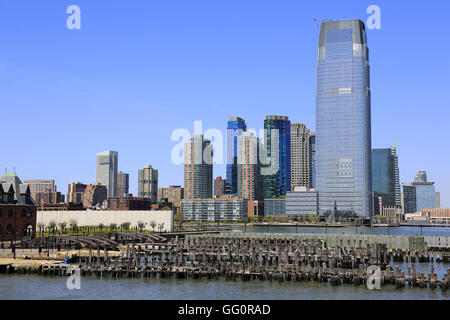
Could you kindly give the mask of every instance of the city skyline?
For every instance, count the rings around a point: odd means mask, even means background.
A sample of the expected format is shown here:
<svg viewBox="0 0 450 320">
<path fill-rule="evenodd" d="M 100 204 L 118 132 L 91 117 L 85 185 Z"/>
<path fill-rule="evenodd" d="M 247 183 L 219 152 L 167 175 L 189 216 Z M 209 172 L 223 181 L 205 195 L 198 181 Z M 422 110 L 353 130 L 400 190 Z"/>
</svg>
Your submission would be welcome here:
<svg viewBox="0 0 450 320">
<path fill-rule="evenodd" d="M 17 39 L 13 39 L 3 30 L 8 48 L 1 61 L 2 73 L 0 84 L 2 96 L 0 103 L 11 107 L 6 109 L 5 117 L 19 119 L 18 109 L 27 112 L 27 116 L 22 116 L 23 125 L 31 130 L 39 128 L 43 137 L 51 130 L 57 140 L 62 139 L 71 143 L 57 148 L 40 143 L 30 147 L 30 152 L 35 155 L 33 164 L 25 153 L 7 141 L 0 165 L 15 169 L 25 179 L 53 179 L 62 191 L 70 182 L 79 181 L 86 184 L 95 182 L 95 167 L 92 160 L 94 154 L 102 150 L 118 150 L 121 157 L 119 169 L 130 173 L 130 192 L 137 195 L 137 170 L 148 162 L 160 171 L 160 186 L 183 185 L 183 167 L 170 164 L 170 149 L 176 144 L 169 139 L 172 130 L 183 127 L 193 132 L 193 120 L 204 120 L 205 128 L 220 128 L 225 131 L 226 119 L 235 115 L 244 118 L 249 127 L 262 128 L 264 116 L 271 114 L 286 114 L 291 121 L 304 123 L 314 132 L 314 60 L 318 31 L 311 19 L 328 16 L 337 19 L 351 17 L 366 19 L 365 9 L 369 2 L 362 2 L 344 9 L 332 3 L 329 8 L 320 10 L 316 5 L 307 5 L 295 15 L 287 13 L 286 7 L 276 8 L 276 12 L 289 16 L 287 22 L 276 27 L 273 35 L 267 27 L 244 29 L 243 40 L 251 35 L 268 36 L 267 44 L 283 50 L 290 48 L 295 54 L 289 55 L 282 61 L 275 51 L 258 55 L 247 45 L 232 55 L 241 56 L 243 60 L 230 70 L 241 67 L 245 80 L 252 85 L 241 88 L 242 82 L 236 83 L 230 72 L 219 82 L 229 63 L 217 68 L 218 74 L 201 80 L 207 69 L 200 68 L 200 74 L 193 79 L 192 93 L 186 97 L 187 91 L 179 91 L 185 103 L 170 97 L 169 92 L 179 86 L 167 87 L 153 98 L 138 92 L 145 92 L 144 85 L 155 91 L 176 75 L 190 76 L 190 68 L 184 67 L 185 60 L 179 60 L 176 71 L 171 69 L 161 85 L 157 85 L 151 77 L 148 82 L 141 72 L 125 73 L 127 81 L 138 87 L 133 90 L 126 84 L 122 95 L 113 92 L 121 82 L 105 79 L 106 64 L 99 63 L 97 74 L 86 71 L 93 66 L 88 58 L 92 52 L 82 50 L 97 47 L 91 42 L 101 35 L 103 21 L 87 20 L 79 34 L 70 33 L 62 28 L 43 39 L 44 43 L 60 38 L 62 46 L 72 43 L 81 47 L 74 56 L 58 46 L 50 57 L 43 57 L 39 49 L 32 58 L 26 48 L 34 43 L 30 37 L 39 36 L 39 27 L 16 32 Z M 398 30 L 399 22 L 395 22 L 396 15 L 405 14 L 401 4 L 381 3 L 383 26 L 381 30 L 369 30 L 370 35 L 373 101 L 372 106 L 373 148 L 385 148 L 397 141 L 401 182 L 412 181 L 417 170 L 426 170 L 430 181 L 436 181 L 436 190 L 440 191 L 442 206 L 449 207 L 450 182 L 450 170 L 446 164 L 449 151 L 439 146 L 450 137 L 445 125 L 445 109 L 449 101 L 443 93 L 448 79 L 448 64 L 427 73 L 425 63 L 421 66 L 414 65 L 414 71 L 421 74 L 421 81 L 415 81 L 411 68 L 415 59 L 446 61 L 444 53 L 441 59 L 426 49 L 443 36 L 440 15 L 446 11 L 444 7 L 431 12 L 432 24 L 420 23 Z M 118 111 L 128 105 L 129 119 L 138 122 L 117 135 L 108 123 L 119 120 L 113 112 L 97 122 L 74 115 L 70 118 L 70 108 L 78 107 L 80 115 L 90 111 L 96 116 L 109 110 Z M 170 125 L 156 123 L 149 134 L 155 138 L 130 141 L 144 132 L 140 130 L 141 119 L 133 119 L 133 115 L 152 112 L 164 118 L 171 117 Z M 35 22 L 42 28 L 57 27 L 59 22 L 50 17 L 60 9 L 47 5 L 28 4 L 50 20 Z M 21 21 L 20 5 L 12 4 L 0 13 L 7 29 L 17 27 L 17 21 Z M 221 29 L 226 21 L 219 19 L 214 26 L 220 34 L 218 45 L 231 45 L 230 33 Z M 399 34 L 407 39 L 401 44 L 409 46 L 409 58 L 391 48 Z M 87 18 L 105 9 L 81 0 L 80 5 Z M 278 73 L 271 69 L 264 73 L 256 68 L 271 62 L 284 72 Z M 237 25 L 244 23 L 243 16 L 251 11 L 250 5 L 243 5 L 242 13 L 235 16 Z M 65 132 L 67 127 L 78 128 L 82 133 L 81 141 Z M 419 21 L 421 11 L 413 7 L 407 18 Z M 73 63 L 68 65 L 62 59 L 54 59 L 54 54 L 66 53 Z M 214 165 L 215 176 L 226 176 L 224 166 Z M 195 52 L 201 56 L 194 60 L 194 65 L 202 67 L 199 61 L 205 58 L 195 46 Z M 200 45 L 206 34 L 198 34 L 194 39 L 195 45 Z M 206 93 L 199 85 L 205 85 L 209 78 L 211 93 Z M 223 96 L 217 88 L 225 86 L 231 99 Z M 411 37 L 419 37 L 421 46 L 412 46 Z M 399 71 L 388 78 L 385 72 L 393 68 Z M 288 27 L 298 16 L 302 17 L 293 29 Z M 206 65 L 226 56 L 217 55 L 214 59 L 206 60 Z M 263 3 L 262 16 L 268 16 L 267 4 Z M 76 54 L 83 56 L 85 67 L 79 64 Z M 137 37 L 130 42 L 120 37 L 121 42 L 139 44 Z M 157 4 L 159 11 L 167 12 L 164 4 Z M 87 86 L 93 86 L 100 90 L 95 95 Z M 266 49 L 265 42 L 250 42 Z M 81 95 L 70 93 L 72 85 Z M 55 82 L 55 89 L 66 93 L 53 95 Z M 152 35 L 161 32 L 161 28 L 154 28 Z M 64 106 L 63 112 L 55 112 L 58 106 Z M 251 63 L 249 59 L 250 54 L 258 58 Z M 289 33 L 278 40 L 279 32 Z M 26 140 L 26 130 L 18 136 Z M 139 63 L 144 63 L 144 57 L 137 56 Z M 70 122 L 61 121 L 65 113 Z M 83 131 L 89 134 L 92 141 L 88 141 Z M 167 29 L 168 34 L 174 35 L 174 29 Z M 162 69 L 156 71 L 157 76 L 164 74 Z M 291 43 L 294 36 L 300 44 Z M 24 20 L 25 27 L 33 24 Z M 285 71 L 293 65 L 293 72 Z M 205 114 L 213 109 L 211 117 Z M 207 4 L 212 11 L 215 5 Z M 300 9 L 290 2 L 292 8 Z M 118 8 L 112 5 L 111 12 Z M 197 27 L 206 21 L 201 20 Z M 102 44 L 109 43 L 107 38 Z"/>
</svg>

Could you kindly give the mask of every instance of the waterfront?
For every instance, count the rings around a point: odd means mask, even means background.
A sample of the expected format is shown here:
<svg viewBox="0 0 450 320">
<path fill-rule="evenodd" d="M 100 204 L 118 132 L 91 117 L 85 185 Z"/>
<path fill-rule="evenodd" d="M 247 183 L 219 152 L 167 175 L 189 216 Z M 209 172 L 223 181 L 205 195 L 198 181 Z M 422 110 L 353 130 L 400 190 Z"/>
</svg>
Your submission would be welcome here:
<svg viewBox="0 0 450 320">
<path fill-rule="evenodd" d="M 295 282 L 259 281 L 249 281 L 251 282 L 198 279 L 168 279 L 152 278 L 132 279 L 124 278 L 114 279 L 110 278 L 82 277 L 80 290 L 68 290 L 66 284 L 67 277 L 28 275 L 0 275 L 0 300 L 16 299 L 31 300 L 39 299 L 88 300 L 111 299 L 115 300 L 128 299 L 171 300 L 175 299 L 198 300 L 202 299 L 211 300 L 272 300 L 320 300 L 324 299 L 335 300 L 353 299 L 358 300 L 436 300 L 450 300 L 450 292 L 444 292 L 438 289 L 432 290 L 415 287 L 407 287 L 396 290 L 394 285 L 385 285 L 379 290 L 370 290 L 363 286 L 356 287 L 350 284 L 345 284 L 341 286 L 332 286 L 328 283 L 319 283 L 312 281 Z M 429 264 L 416 264 L 418 271 L 429 271 Z M 444 265 L 435 266 L 437 274 L 441 278 L 445 269 Z"/>
<path fill-rule="evenodd" d="M 0 274 L 0 300 L 19 299 L 29 300 L 40 299 L 57 299 L 70 300 L 84 299 L 91 300 L 104 299 L 109 300 L 132 299 L 158 299 L 165 300 L 180 299 L 193 300 L 202 299 L 247 300 L 265 300 L 272 299 L 279 300 L 316 299 L 344 300 L 348 299 L 365 300 L 390 300 L 394 299 L 405 300 L 450 300 L 450 292 L 437 289 L 426 289 L 408 286 L 396 289 L 394 285 L 388 284 L 382 286 L 381 290 L 370 290 L 365 286 L 355 286 L 351 284 L 345 284 L 338 286 L 333 286 L 329 283 L 323 283 L 312 281 L 287 281 L 283 282 L 254 280 L 250 281 L 227 281 L 223 278 L 215 279 L 183 279 L 154 277 L 124 278 L 85 276 L 81 278 L 81 290 L 69 290 L 66 285 L 67 277 L 55 276 L 40 276 L 36 274 Z M 432 264 L 439 280 L 442 279 L 450 265 L 442 263 L 423 263 L 415 262 L 416 272 L 428 272 Z M 296 227 L 269 226 L 269 228 L 257 226 L 247 226 L 246 231 L 261 233 L 296 233 Z M 390 235 L 420 235 L 420 227 L 392 227 L 388 229 Z M 449 236 L 450 228 L 425 228 L 421 229 L 423 235 Z M 358 227 L 358 234 L 388 234 L 387 228 L 380 227 L 376 228 Z M 325 227 L 298 227 L 297 233 L 325 233 Z M 331 234 L 355 234 L 356 228 L 328 228 L 327 232 Z M 391 263 L 392 267 L 398 266 L 405 271 L 408 263 Z M 246 229 L 243 227 L 234 225 L 233 229 Z"/>
<path fill-rule="evenodd" d="M 273 225 L 267 226 L 256 226 L 248 225 L 246 226 L 231 226 L 232 229 L 236 230 L 240 230 L 248 232 L 267 233 L 318 233 L 341 234 L 357 234 L 380 235 L 390 235 L 429 236 L 450 236 L 450 227 L 422 227 L 410 226 L 388 227 L 319 227 L 302 227 Z"/>
</svg>

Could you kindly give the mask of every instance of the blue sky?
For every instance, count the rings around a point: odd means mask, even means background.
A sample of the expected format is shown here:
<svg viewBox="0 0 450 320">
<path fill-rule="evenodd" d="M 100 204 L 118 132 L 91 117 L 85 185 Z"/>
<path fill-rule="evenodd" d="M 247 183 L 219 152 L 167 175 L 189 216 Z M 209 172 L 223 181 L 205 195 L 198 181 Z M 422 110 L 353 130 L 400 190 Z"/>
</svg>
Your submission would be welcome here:
<svg viewBox="0 0 450 320">
<path fill-rule="evenodd" d="M 374 3 L 381 8 L 381 30 L 367 30 L 370 50 L 372 102 L 372 143 L 374 148 L 388 147 L 397 142 L 401 181 L 411 181 L 418 170 L 425 170 L 441 195 L 442 206 L 450 207 L 449 122 L 450 114 L 449 1 L 383 1 L 215 0 L 184 0 L 114 1 L 92 0 L 50 1 L 0 0 L 0 101 L 2 136 L 0 155 L 0 168 L 14 168 L 22 179 L 55 179 L 59 190 L 66 194 L 68 182 L 77 181 L 91 183 L 95 181 L 95 153 L 107 150 L 119 150 L 119 169 L 130 173 L 130 191 L 137 194 L 137 170 L 150 163 L 159 170 L 159 186 L 183 185 L 183 167 L 172 164 L 170 154 L 176 143 L 170 140 L 173 129 L 184 128 L 193 131 L 193 120 L 203 120 L 203 129 L 216 128 L 225 131 L 229 116 L 242 116 L 251 128 L 262 128 L 265 114 L 287 115 L 294 122 L 302 122 L 315 129 L 315 82 L 316 54 L 319 30 L 313 18 L 343 19 L 355 17 L 367 22 L 366 8 Z M 71 3 L 81 7 L 81 30 L 66 29 L 67 8 Z M 214 166 L 214 176 L 225 175 L 224 166 Z"/>
</svg>

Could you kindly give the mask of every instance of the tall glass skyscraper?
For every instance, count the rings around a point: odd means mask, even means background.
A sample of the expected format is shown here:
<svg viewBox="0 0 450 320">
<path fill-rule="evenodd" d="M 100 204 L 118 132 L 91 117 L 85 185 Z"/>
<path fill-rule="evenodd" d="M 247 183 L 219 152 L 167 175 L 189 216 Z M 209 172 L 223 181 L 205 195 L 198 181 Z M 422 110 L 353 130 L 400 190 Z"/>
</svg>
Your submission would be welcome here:
<svg viewBox="0 0 450 320">
<path fill-rule="evenodd" d="M 264 197 L 267 198 L 279 197 L 285 195 L 287 191 L 289 191 L 291 187 L 291 123 L 287 116 L 274 116 L 270 115 L 265 118 L 264 125 L 265 139 L 264 141 L 267 158 L 275 157 L 278 156 L 278 167 L 275 174 L 271 175 L 264 175 Z M 278 143 L 276 150 L 272 150 L 272 133 L 274 129 L 278 131 Z M 278 153 L 276 154 L 272 155 L 272 153 Z"/>
<path fill-rule="evenodd" d="M 310 138 L 310 151 L 311 171 L 311 184 L 312 188 L 316 188 L 316 136 L 314 132 L 312 132 Z"/>
<path fill-rule="evenodd" d="M 237 117 L 231 117 L 227 123 L 227 154 L 226 177 L 227 184 L 226 187 L 226 193 L 231 194 L 237 194 L 238 190 L 238 168 L 237 164 L 238 150 L 238 138 L 241 134 L 247 130 L 247 127 L 244 119 Z"/>
<path fill-rule="evenodd" d="M 105 151 L 103 152 L 97 153 L 96 158 L 96 182 L 100 183 L 107 187 L 107 194 L 108 198 L 116 197 L 117 187 L 118 160 L 118 151 Z"/>
<path fill-rule="evenodd" d="M 395 162 L 395 161 L 391 148 L 384 148 L 382 149 L 372 149 L 372 183 L 373 191 L 377 192 L 382 198 L 382 202 L 383 206 L 396 206 Z"/>
<path fill-rule="evenodd" d="M 338 211 L 356 213 L 359 217 L 369 218 L 372 214 L 371 194 L 372 190 L 371 171 L 371 103 L 369 63 L 369 51 L 367 45 L 365 26 L 363 22 L 357 19 L 326 22 L 321 24 L 317 62 L 316 124 L 316 187 L 319 193 L 319 213 L 329 213 L 333 211 L 335 202 Z"/>
</svg>

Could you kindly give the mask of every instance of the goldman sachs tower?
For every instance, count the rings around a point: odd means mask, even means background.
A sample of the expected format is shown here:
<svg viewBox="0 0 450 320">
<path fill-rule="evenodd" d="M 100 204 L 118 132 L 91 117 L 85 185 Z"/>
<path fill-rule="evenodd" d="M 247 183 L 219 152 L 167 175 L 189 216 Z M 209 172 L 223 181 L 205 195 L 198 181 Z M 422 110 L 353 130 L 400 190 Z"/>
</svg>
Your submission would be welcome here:
<svg viewBox="0 0 450 320">
<path fill-rule="evenodd" d="M 362 218 L 369 218 L 372 214 L 371 187 L 371 101 L 369 63 L 369 54 L 364 23 L 358 19 L 344 20 L 321 23 L 317 62 L 316 123 L 316 173 L 317 177 L 316 186 L 319 196 L 319 213 L 324 214 L 334 212 L 335 208 L 338 212 L 355 213 Z"/>
</svg>

